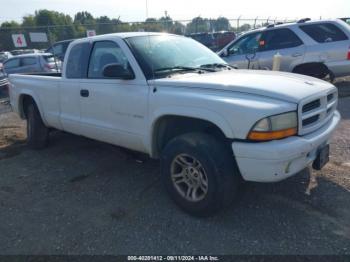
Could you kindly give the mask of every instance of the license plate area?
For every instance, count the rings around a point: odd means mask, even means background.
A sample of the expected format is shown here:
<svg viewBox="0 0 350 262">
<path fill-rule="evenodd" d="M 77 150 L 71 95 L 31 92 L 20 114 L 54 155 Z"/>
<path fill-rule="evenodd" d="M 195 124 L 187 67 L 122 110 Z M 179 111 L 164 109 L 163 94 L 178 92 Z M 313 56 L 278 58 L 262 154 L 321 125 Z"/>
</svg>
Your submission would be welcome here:
<svg viewBox="0 0 350 262">
<path fill-rule="evenodd" d="M 316 170 L 321 170 L 329 161 L 330 147 L 331 146 L 327 145 L 318 150 L 318 153 L 316 158 L 313 164 L 313 168 Z"/>
</svg>

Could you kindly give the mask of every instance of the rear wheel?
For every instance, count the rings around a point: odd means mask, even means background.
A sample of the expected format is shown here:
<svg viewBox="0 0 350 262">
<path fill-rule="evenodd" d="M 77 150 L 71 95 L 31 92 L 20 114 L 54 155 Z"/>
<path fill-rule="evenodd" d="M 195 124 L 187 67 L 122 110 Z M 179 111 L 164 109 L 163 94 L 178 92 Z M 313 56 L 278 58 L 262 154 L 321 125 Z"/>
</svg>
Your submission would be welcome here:
<svg viewBox="0 0 350 262">
<path fill-rule="evenodd" d="M 41 149 L 47 146 L 49 137 L 49 130 L 45 125 L 42 120 L 40 113 L 36 105 L 32 103 L 30 103 L 27 107 L 27 143 L 30 148 L 35 149 Z"/>
<path fill-rule="evenodd" d="M 216 213 L 230 204 L 235 197 L 240 179 L 240 175 L 232 154 L 224 143 L 207 134 L 197 133 L 190 133 L 175 138 L 168 143 L 163 152 L 161 160 L 161 166 L 162 178 L 166 188 L 170 196 L 177 204 L 181 208 L 192 215 L 199 216 L 208 216 Z"/>
<path fill-rule="evenodd" d="M 306 64 L 298 66 L 293 70 L 293 73 L 295 73 L 310 76 L 321 79 L 329 79 L 332 81 L 334 80 L 334 76 L 332 72 L 323 64 L 315 63 L 309 63 L 311 64 Z"/>
</svg>

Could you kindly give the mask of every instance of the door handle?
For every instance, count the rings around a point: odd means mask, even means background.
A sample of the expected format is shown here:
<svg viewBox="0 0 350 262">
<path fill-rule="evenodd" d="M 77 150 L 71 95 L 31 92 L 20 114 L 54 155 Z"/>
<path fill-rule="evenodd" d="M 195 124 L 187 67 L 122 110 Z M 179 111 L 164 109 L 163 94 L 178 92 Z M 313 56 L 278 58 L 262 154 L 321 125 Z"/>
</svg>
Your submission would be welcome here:
<svg viewBox="0 0 350 262">
<path fill-rule="evenodd" d="M 291 56 L 295 57 L 299 57 L 303 55 L 300 53 L 295 53 Z"/>
<path fill-rule="evenodd" d="M 83 97 L 89 97 L 89 90 L 83 89 L 81 90 L 80 91 L 80 95 Z"/>
</svg>

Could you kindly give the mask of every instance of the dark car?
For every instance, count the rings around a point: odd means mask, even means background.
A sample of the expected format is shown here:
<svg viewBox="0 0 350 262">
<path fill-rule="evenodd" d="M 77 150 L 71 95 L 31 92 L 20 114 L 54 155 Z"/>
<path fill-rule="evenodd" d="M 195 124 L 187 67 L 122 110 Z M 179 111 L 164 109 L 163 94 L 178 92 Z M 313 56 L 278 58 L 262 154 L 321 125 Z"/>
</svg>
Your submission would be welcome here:
<svg viewBox="0 0 350 262">
<path fill-rule="evenodd" d="M 194 33 L 186 36 L 189 37 L 199 42 L 209 48 L 210 48 L 214 45 L 214 41 L 215 39 L 212 33 Z"/>
<path fill-rule="evenodd" d="M 196 33 L 188 35 L 187 36 L 199 42 L 214 51 L 220 50 L 222 48 L 235 39 L 235 34 L 234 32 L 226 31 L 219 31 L 221 32 L 207 33 Z"/>
<path fill-rule="evenodd" d="M 71 40 L 66 40 L 57 42 L 55 43 L 49 48 L 44 52 L 46 53 L 50 53 L 54 55 L 56 57 L 61 61 L 64 61 L 64 57 L 68 47 L 71 42 L 75 40 L 73 39 L 69 39 Z"/>
<path fill-rule="evenodd" d="M 215 40 L 215 42 L 213 50 L 216 51 L 221 49 L 236 38 L 236 34 L 234 32 L 228 31 L 221 31 L 223 32 L 219 32 L 213 33 Z"/>
</svg>

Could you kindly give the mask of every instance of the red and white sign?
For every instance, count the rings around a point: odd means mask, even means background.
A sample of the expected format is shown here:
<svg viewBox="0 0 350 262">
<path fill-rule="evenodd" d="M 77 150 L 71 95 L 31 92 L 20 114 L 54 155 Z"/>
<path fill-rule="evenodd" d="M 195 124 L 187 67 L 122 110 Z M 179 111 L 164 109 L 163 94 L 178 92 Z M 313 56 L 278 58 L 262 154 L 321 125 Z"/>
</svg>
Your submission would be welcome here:
<svg viewBox="0 0 350 262">
<path fill-rule="evenodd" d="M 27 45 L 25 37 L 23 34 L 13 34 L 12 36 L 13 42 L 15 47 L 27 47 Z"/>
<path fill-rule="evenodd" d="M 91 37 L 96 36 L 96 34 L 95 30 L 88 30 L 86 31 L 87 33 L 87 37 Z"/>
</svg>

